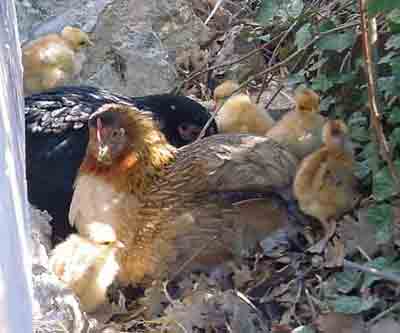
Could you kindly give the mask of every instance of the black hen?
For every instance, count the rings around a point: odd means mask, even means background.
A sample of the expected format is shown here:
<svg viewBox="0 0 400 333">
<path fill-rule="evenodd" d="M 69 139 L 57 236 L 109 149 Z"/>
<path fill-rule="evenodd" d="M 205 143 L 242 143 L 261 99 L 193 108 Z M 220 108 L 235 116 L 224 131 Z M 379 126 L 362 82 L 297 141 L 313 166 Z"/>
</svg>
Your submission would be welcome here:
<svg viewBox="0 0 400 333">
<path fill-rule="evenodd" d="M 74 180 L 85 153 L 88 140 L 87 118 L 101 106 L 107 103 L 117 103 L 133 105 L 142 110 L 150 111 L 158 122 L 162 131 L 170 143 L 178 148 L 193 141 L 210 117 L 210 113 L 198 103 L 186 97 L 167 94 L 131 98 L 115 94 L 93 87 L 70 87 L 58 88 L 25 98 L 26 146 L 26 153 L 28 193 L 29 202 L 43 210 L 47 210 L 53 218 L 53 243 L 65 239 L 73 230 L 68 223 L 68 213 L 73 191 Z M 216 133 L 218 129 L 214 121 L 207 131 L 206 136 Z"/>
</svg>

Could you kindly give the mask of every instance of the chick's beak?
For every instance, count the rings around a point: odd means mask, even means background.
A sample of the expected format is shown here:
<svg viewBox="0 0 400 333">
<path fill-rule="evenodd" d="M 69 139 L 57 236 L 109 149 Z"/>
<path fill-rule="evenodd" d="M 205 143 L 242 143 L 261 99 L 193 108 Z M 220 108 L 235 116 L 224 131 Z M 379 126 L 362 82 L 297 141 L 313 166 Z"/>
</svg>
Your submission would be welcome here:
<svg viewBox="0 0 400 333">
<path fill-rule="evenodd" d="M 110 148 L 106 145 L 101 145 L 99 148 L 98 152 L 97 157 L 98 162 L 109 165 L 112 162 L 111 157 L 111 153 Z"/>
<path fill-rule="evenodd" d="M 94 46 L 94 42 L 93 42 L 89 39 L 88 38 L 87 42 L 89 46 Z"/>
</svg>

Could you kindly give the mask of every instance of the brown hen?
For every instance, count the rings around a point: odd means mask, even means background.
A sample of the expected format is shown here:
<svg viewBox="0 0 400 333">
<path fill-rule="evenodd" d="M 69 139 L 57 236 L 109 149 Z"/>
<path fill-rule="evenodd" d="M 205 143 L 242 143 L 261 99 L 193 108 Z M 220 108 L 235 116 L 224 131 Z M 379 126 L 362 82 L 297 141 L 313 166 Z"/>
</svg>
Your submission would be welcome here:
<svg viewBox="0 0 400 333">
<path fill-rule="evenodd" d="M 335 224 L 331 219 L 339 217 L 340 215 L 353 208 L 359 196 L 357 179 L 353 173 L 354 159 L 346 138 L 347 128 L 345 124 L 339 120 L 332 120 L 327 122 L 323 128 L 323 138 L 324 146 L 308 156 L 302 161 L 297 172 L 293 186 L 293 192 L 299 203 L 301 210 L 310 215 L 318 219 L 321 223 L 325 233 L 321 241 L 314 245 L 309 251 L 318 253 L 322 252 L 330 238 Z"/>
<path fill-rule="evenodd" d="M 111 226 L 125 247 L 117 252 L 120 271 L 117 279 L 124 284 L 142 282 L 166 276 L 184 267 L 190 269 L 216 263 L 231 256 L 239 248 L 241 231 L 247 227 L 256 226 L 257 233 L 267 233 L 287 223 L 287 215 L 276 213 L 277 206 L 271 204 L 276 198 L 268 194 L 291 186 L 298 160 L 274 141 L 265 138 L 241 134 L 233 135 L 215 135 L 178 149 L 169 145 L 150 117 L 135 108 L 114 104 L 104 106 L 89 119 L 90 138 L 86 156 L 81 166 L 70 210 L 70 222 L 76 226 L 80 234 L 91 239 L 96 238 L 96 229 L 92 224 L 106 224 Z M 260 208 L 260 200 L 266 200 L 264 220 L 248 215 L 254 198 L 255 207 Z M 268 217 L 279 216 L 279 220 Z"/>
</svg>

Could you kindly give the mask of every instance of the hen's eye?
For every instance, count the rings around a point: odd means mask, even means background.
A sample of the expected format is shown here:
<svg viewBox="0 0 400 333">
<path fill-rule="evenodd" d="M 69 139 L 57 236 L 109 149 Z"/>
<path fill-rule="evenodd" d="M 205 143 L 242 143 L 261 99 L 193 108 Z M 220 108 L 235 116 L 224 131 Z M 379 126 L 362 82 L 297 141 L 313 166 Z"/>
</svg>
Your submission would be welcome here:
<svg viewBox="0 0 400 333">
<path fill-rule="evenodd" d="M 125 133 L 125 130 L 122 128 L 114 130 L 113 131 L 111 135 L 112 138 L 122 137 Z"/>
</svg>

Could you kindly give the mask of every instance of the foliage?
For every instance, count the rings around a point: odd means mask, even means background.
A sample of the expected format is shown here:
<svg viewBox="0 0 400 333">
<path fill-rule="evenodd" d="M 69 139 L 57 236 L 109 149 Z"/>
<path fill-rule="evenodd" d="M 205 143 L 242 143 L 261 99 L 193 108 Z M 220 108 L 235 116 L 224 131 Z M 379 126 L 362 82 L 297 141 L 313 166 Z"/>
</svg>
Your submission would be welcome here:
<svg viewBox="0 0 400 333">
<path fill-rule="evenodd" d="M 261 6 L 257 20 L 267 28 L 273 20 L 280 19 L 297 23 L 292 33 L 292 53 L 305 49 L 288 64 L 289 80 L 291 84 L 307 84 L 322 94 L 321 110 L 331 117 L 340 117 L 348 123 L 356 154 L 357 164 L 356 173 L 361 179 L 366 191 L 371 191 L 376 202 L 369 210 L 369 221 L 377 227 L 377 241 L 381 243 L 388 242 L 392 237 L 393 216 L 390 201 L 398 192 L 387 165 L 382 161 L 374 132 L 371 128 L 370 118 L 367 108 L 368 100 L 366 80 L 363 68 L 363 56 L 359 28 L 350 24 L 359 22 L 359 13 L 357 1 L 338 1 L 316 7 L 311 3 L 304 2 L 302 7 L 298 2 L 284 1 L 268 1 L 264 0 Z M 393 153 L 394 164 L 400 168 L 400 102 L 397 98 L 400 93 L 400 0 L 370 0 L 368 4 L 368 11 L 371 16 L 381 12 L 387 15 L 378 19 L 379 42 L 382 47 L 376 49 L 377 77 L 377 85 L 381 102 L 382 120 L 386 138 L 388 139 Z M 275 36 L 270 34 L 272 40 Z M 313 41 L 312 46 L 308 45 Z"/>
</svg>

